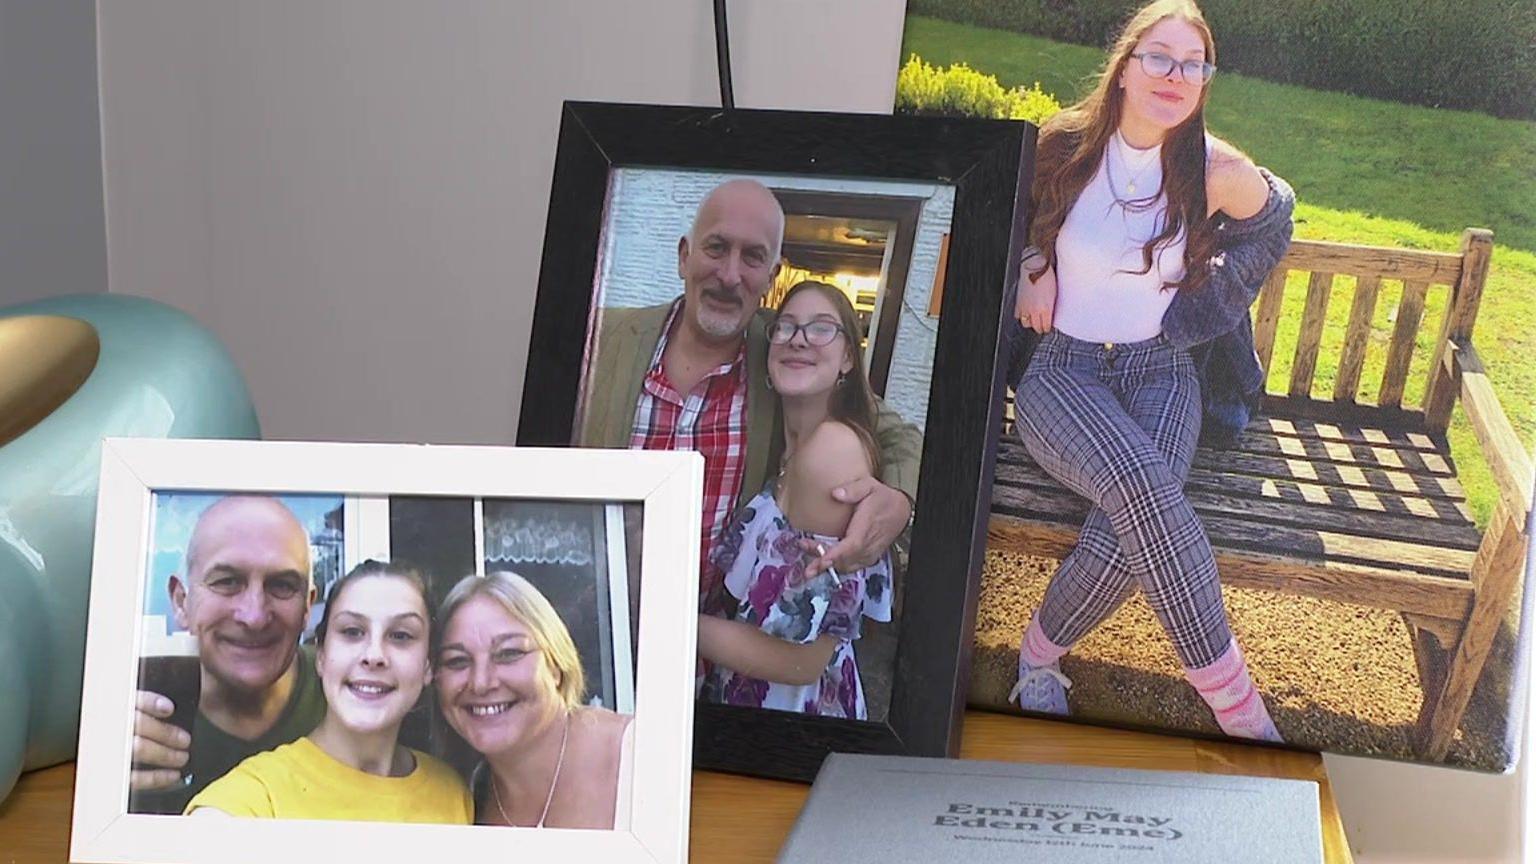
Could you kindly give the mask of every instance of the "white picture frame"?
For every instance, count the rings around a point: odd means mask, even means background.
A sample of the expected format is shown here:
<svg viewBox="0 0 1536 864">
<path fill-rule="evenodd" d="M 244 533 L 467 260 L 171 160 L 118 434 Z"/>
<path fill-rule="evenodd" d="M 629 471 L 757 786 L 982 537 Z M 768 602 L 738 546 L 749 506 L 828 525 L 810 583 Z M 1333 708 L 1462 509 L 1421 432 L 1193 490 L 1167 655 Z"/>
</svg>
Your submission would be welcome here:
<svg viewBox="0 0 1536 864">
<path fill-rule="evenodd" d="M 309 860 L 331 849 L 371 863 L 436 860 L 449 850 L 456 860 L 502 860 L 514 849 L 519 858 L 680 863 L 687 858 L 693 721 L 697 575 L 703 463 L 697 453 L 418 445 L 127 439 L 108 438 L 103 442 L 78 760 L 69 860 L 156 864 L 269 864 L 273 861 Z M 634 752 L 631 782 L 618 793 L 629 801 L 630 824 L 610 830 L 426 825 L 366 822 L 188 818 L 127 813 L 132 718 L 154 494 L 157 490 L 374 496 L 394 495 L 548 499 L 582 502 L 641 502 L 643 510 L 638 645 L 633 718 Z"/>
</svg>

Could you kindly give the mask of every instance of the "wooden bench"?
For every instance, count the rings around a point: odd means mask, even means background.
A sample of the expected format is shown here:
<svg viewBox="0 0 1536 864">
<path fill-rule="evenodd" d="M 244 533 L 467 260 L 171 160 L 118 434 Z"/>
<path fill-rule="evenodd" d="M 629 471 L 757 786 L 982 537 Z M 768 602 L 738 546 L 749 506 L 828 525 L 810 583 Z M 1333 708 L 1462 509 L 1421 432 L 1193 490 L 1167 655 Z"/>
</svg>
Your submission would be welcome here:
<svg viewBox="0 0 1536 864">
<path fill-rule="evenodd" d="M 1520 580 L 1527 543 L 1525 528 L 1532 499 L 1532 462 L 1496 399 L 1471 340 L 1493 248 L 1491 231 L 1467 229 L 1459 255 L 1297 240 L 1262 289 L 1254 314 L 1257 352 L 1269 370 L 1289 271 L 1310 273 L 1287 393 L 1266 393 L 1262 412 L 1231 448 L 1199 450 L 1186 489 L 1210 536 L 1224 584 L 1294 593 L 1401 612 L 1412 634 L 1424 698 L 1414 742 L 1424 759 L 1443 760 Z M 1000 439 L 989 536 L 991 546 L 1061 558 L 1071 549 L 1088 505 L 1035 466 L 1010 429 Z M 1475 526 L 1445 434 L 1458 396 L 1486 460 L 1500 495 L 1485 532 Z M 1434 285 L 1448 286 L 1433 349 L 1422 403 L 1404 406 L 1405 387 L 1429 296 Z M 1340 343 L 1337 375 L 1331 397 L 1314 394 L 1314 381 L 1330 298 L 1351 291 L 1351 311 Z M 1385 341 L 1384 373 L 1373 405 L 1361 402 L 1357 390 L 1373 341 Z M 1370 338 L 1379 298 L 1397 286 L 1401 287 L 1390 341 Z"/>
</svg>

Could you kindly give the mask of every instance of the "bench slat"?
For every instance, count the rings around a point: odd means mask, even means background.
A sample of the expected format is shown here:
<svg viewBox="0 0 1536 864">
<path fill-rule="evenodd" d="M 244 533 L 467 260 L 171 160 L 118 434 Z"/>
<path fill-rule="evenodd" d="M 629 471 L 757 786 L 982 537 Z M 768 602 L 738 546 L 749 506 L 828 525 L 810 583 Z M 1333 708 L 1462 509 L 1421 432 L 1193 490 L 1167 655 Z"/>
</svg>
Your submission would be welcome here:
<svg viewBox="0 0 1536 864">
<path fill-rule="evenodd" d="M 1279 265 L 1290 269 L 1359 275 L 1374 274 L 1390 279 L 1413 280 L 1437 284 L 1454 284 L 1462 273 L 1462 256 L 1453 253 L 1357 246 L 1323 241 L 1294 240 Z"/>
<path fill-rule="evenodd" d="M 1425 424 L 1428 428 L 1442 433 L 1447 429 L 1457 390 L 1452 376 L 1446 372 L 1443 364 L 1447 347 L 1452 340 L 1463 342 L 1470 340 L 1484 291 L 1493 247 L 1491 230 L 1469 227 L 1463 232 L 1461 246 L 1464 262 L 1459 278 L 1451 294 L 1429 367 L 1429 376 L 1424 401 Z"/>
<path fill-rule="evenodd" d="M 1434 453 L 1444 452 L 1444 439 L 1422 431 L 1422 424 L 1397 422 L 1385 423 L 1377 421 L 1402 419 L 1385 414 L 1396 415 L 1404 413 L 1397 409 L 1379 409 L 1374 406 L 1340 405 L 1335 406 L 1353 416 L 1336 419 L 1318 419 L 1307 415 L 1328 413 L 1320 410 L 1305 410 L 1310 406 L 1319 409 L 1335 404 L 1320 400 L 1295 400 L 1279 397 L 1267 397 L 1260 412 L 1239 435 L 1278 436 L 1336 441 Z M 1004 421 L 1000 428 L 1004 434 L 1011 434 L 1014 404 L 1009 400 L 1004 406 Z"/>
<path fill-rule="evenodd" d="M 1263 479 L 1313 483 L 1331 487 L 1391 493 L 1405 496 L 1435 499 L 1453 507 L 1466 500 L 1465 490 L 1453 476 L 1430 476 L 1366 466 L 1343 465 L 1294 458 L 1257 455 L 1233 450 L 1202 448 L 1196 452 L 1192 468 L 1218 474 L 1238 474 Z M 999 466 L 1021 463 L 1030 460 L 1020 442 L 1010 434 L 999 439 L 997 462 Z"/>
<path fill-rule="evenodd" d="M 1459 579 L 1468 578 L 1475 552 L 1323 530 L 1299 528 L 1290 525 L 1256 521 L 1196 507 L 1213 547 L 1254 552 L 1306 562 L 1318 567 L 1347 562 L 1365 567 Z M 1088 511 L 1088 502 L 1066 489 L 994 484 L 992 513 L 1031 521 L 1053 523 L 1076 530 Z"/>
<path fill-rule="evenodd" d="M 1280 266 L 1273 270 L 1262 286 L 1254 322 L 1255 349 L 1264 370 L 1269 371 L 1279 318 L 1280 319 L 1287 272 L 1286 267 Z"/>
<path fill-rule="evenodd" d="M 1338 464 L 1403 471 L 1413 474 L 1450 477 L 1455 475 L 1454 463 L 1442 454 L 1410 448 L 1400 448 L 1389 445 L 1372 445 L 1270 434 L 1243 433 L 1230 449 L 1256 455 L 1323 461 Z"/>
<path fill-rule="evenodd" d="M 1438 509 L 1425 499 L 1367 493 L 1307 484 L 1231 475 L 1212 476 L 1207 472 L 1192 476 L 1184 492 L 1199 514 L 1217 513 L 1261 523 L 1411 543 L 1429 543 L 1448 548 L 1475 551 L 1481 539 L 1467 512 L 1441 501 Z M 1029 488 L 1071 494 L 1034 463 L 998 466 L 994 487 Z M 1411 500 L 1420 505 L 1420 516 L 1406 503 Z"/>
<path fill-rule="evenodd" d="M 1531 455 L 1507 417 L 1479 357 L 1471 344 L 1458 342 L 1451 357 L 1461 383 L 1461 401 L 1468 420 L 1483 456 L 1494 478 L 1502 503 L 1519 527 L 1526 525 L 1536 483 L 1536 471 L 1533 467 Z"/>
<path fill-rule="evenodd" d="M 1428 431 L 1443 437 L 1444 430 L 1434 430 L 1427 425 L 1425 412 L 1419 409 L 1385 408 L 1369 405 L 1336 402 L 1329 399 L 1316 399 L 1266 394 L 1261 399 L 1263 412 L 1269 415 L 1311 419 L 1329 423 L 1347 423 L 1376 428 Z"/>
<path fill-rule="evenodd" d="M 1440 620 L 1460 621 L 1466 617 L 1471 606 L 1472 589 L 1469 580 L 1374 568 L 1339 559 L 1308 561 L 1240 549 L 1214 547 L 1222 583 L 1226 585 L 1299 594 L 1363 606 L 1407 612 Z M 1056 524 L 1023 521 L 1014 517 L 994 515 L 988 526 L 989 549 L 1005 550 L 1059 559 L 1067 555 L 1076 540 L 1077 528 Z"/>
<path fill-rule="evenodd" d="M 1259 456 L 1231 451 L 1197 451 L 1193 467 L 1218 472 L 1234 472 L 1254 477 L 1317 483 L 1332 487 L 1370 491 L 1381 491 L 1444 501 L 1453 506 L 1465 501 L 1465 490 L 1453 476 L 1433 477 L 1371 467 L 1362 467 L 1289 458 Z"/>
<path fill-rule="evenodd" d="M 1276 435 L 1392 447 L 1396 449 L 1415 450 L 1426 452 L 1441 452 L 1442 446 L 1427 433 L 1399 428 L 1322 421 L 1309 418 L 1283 416 L 1276 414 L 1263 414 L 1251 422 L 1243 434 Z"/>
<path fill-rule="evenodd" d="M 1370 335 L 1380 284 L 1380 277 L 1373 275 L 1359 277 L 1354 294 L 1348 327 L 1345 338 L 1333 396 L 1336 401 L 1352 403 L 1356 401 L 1356 396 Z"/>
<path fill-rule="evenodd" d="M 1421 281 L 1409 281 L 1404 283 L 1402 296 L 1398 308 L 1395 328 L 1386 362 L 1382 385 L 1377 401 L 1378 405 L 1389 407 L 1400 407 L 1419 328 L 1424 312 L 1428 283 Z"/>
<path fill-rule="evenodd" d="M 1330 272 L 1318 271 L 1312 273 L 1309 281 L 1303 319 L 1296 346 L 1289 390 L 1291 396 L 1309 396 L 1313 383 L 1320 345 L 1324 329 L 1333 276 Z"/>
</svg>

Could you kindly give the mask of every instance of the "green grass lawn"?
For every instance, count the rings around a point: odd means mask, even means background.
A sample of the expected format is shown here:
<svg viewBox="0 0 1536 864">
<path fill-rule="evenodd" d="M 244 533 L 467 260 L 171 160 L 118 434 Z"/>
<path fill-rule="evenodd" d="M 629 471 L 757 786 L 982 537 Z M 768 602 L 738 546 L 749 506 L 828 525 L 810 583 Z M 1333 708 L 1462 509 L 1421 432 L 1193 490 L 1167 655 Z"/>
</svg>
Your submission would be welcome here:
<svg viewBox="0 0 1536 864">
<path fill-rule="evenodd" d="M 1472 226 L 1492 228 L 1496 239 L 1489 281 L 1473 338 L 1503 406 L 1529 451 L 1536 438 L 1536 259 L 1536 123 L 1387 102 L 1219 73 L 1206 111 L 1209 128 L 1288 180 L 1297 190 L 1296 237 L 1386 246 L 1457 252 L 1462 229 Z M 1075 100 L 1100 67 L 1104 53 L 1093 48 L 909 15 L 902 52 L 942 66 L 961 61 L 997 77 L 1004 86 L 1039 84 L 1066 104 Z M 1498 495 L 1473 437 L 1459 407 L 1450 431 L 1452 449 L 1479 525 L 1485 524 Z M 1270 390 L 1284 392 L 1304 300 L 1305 279 L 1292 275 L 1270 373 Z M 1400 287 L 1384 282 L 1361 389 L 1362 401 L 1372 401 L 1378 388 Z M 1352 291 L 1335 284 L 1314 392 L 1330 395 Z M 1431 290 L 1404 404 L 1416 404 L 1423 394 L 1433 337 L 1445 305 L 1445 289 Z"/>
</svg>

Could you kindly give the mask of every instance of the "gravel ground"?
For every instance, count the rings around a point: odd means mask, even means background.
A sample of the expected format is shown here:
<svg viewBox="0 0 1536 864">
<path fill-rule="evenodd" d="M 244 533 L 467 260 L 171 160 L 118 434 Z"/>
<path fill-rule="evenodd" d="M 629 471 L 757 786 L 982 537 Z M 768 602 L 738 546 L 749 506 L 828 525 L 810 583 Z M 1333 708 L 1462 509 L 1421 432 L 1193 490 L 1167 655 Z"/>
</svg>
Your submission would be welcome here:
<svg viewBox="0 0 1536 864">
<path fill-rule="evenodd" d="M 1299 748 L 1413 760 L 1410 738 L 1422 699 L 1409 633 L 1398 613 L 1262 591 L 1223 588 L 1231 623 L 1282 736 Z M 1184 680 L 1172 648 L 1140 594 L 1085 639 L 1062 662 L 1062 670 L 1074 683 L 1069 698 L 1074 718 L 1113 725 L 1161 728 L 1181 733 L 1220 735 L 1209 710 Z M 1019 637 L 1058 562 L 989 550 L 985 558 L 969 698 L 975 706 L 1007 711 L 1005 699 L 1015 679 Z M 1514 619 L 1503 626 L 1445 764 L 1490 771 L 1502 770 L 1512 757 L 1508 726 Z"/>
</svg>

